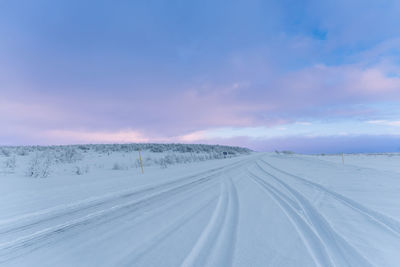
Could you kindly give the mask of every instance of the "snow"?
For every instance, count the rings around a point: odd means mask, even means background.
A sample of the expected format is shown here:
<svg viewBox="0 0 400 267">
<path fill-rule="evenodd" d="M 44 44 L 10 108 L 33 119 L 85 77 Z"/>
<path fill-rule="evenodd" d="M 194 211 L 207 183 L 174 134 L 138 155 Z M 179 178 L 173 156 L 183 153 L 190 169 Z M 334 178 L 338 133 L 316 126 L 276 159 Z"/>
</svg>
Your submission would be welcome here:
<svg viewBox="0 0 400 267">
<path fill-rule="evenodd" d="M 400 261 L 400 207 L 399 203 L 400 181 L 400 154 L 361 154 L 345 155 L 345 165 L 339 155 L 290 155 L 271 153 L 240 154 L 231 158 L 212 159 L 169 165 L 165 168 L 156 164 L 148 164 L 143 175 L 134 163 L 137 152 L 104 154 L 91 151 L 78 161 L 52 165 L 51 174 L 45 178 L 28 177 L 25 171 L 33 154 L 16 157 L 16 166 L 11 168 L 5 164 L 0 174 L 0 266 L 398 266 Z M 89 166 L 89 171 L 79 175 L 73 172 L 76 165 Z M 155 154 L 143 151 L 145 158 L 163 157 L 167 152 Z M 128 167 L 113 171 L 115 162 Z M 8 155 L 0 158 L 4 162 L 12 156 Z"/>
</svg>

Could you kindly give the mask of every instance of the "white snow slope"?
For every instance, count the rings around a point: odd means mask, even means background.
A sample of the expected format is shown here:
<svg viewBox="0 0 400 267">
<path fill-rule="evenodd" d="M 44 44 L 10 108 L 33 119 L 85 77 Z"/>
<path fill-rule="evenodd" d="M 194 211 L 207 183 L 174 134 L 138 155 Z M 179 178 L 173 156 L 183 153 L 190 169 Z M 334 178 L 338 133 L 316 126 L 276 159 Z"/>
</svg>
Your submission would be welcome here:
<svg viewBox="0 0 400 267">
<path fill-rule="evenodd" d="M 164 169 L 155 168 L 146 171 L 144 175 L 121 171 L 103 171 L 103 175 L 39 178 L 15 177 L 0 174 L 0 266 L 234 266 L 400 266 L 400 164 L 397 168 L 381 169 L 381 163 L 387 160 L 387 155 L 362 157 L 363 164 L 354 165 L 350 163 L 360 161 L 348 159 L 342 164 L 341 157 L 325 159 L 321 156 L 285 155 L 254 153 L 250 155 L 233 158 L 177 165 Z M 400 163 L 400 156 L 396 155 L 390 158 Z"/>
</svg>

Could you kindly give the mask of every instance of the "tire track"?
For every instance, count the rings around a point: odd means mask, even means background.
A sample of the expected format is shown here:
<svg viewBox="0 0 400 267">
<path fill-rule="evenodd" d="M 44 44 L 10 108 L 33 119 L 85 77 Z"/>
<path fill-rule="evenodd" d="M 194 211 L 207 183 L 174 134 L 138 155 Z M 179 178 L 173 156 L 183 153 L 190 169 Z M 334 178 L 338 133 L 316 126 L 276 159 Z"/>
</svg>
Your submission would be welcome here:
<svg viewBox="0 0 400 267">
<path fill-rule="evenodd" d="M 75 227 L 75 232 L 74 227 L 64 230 L 57 231 L 57 234 L 52 235 L 29 242 L 13 249 L 0 250 L 0 266 L 1 263 L 10 261 L 23 255 L 29 254 L 43 247 L 49 246 L 60 241 L 65 237 L 58 235 L 69 230 L 73 230 L 68 233 L 67 237 L 79 234 L 79 231 L 85 231 L 87 228 L 94 229 L 107 224 L 112 223 L 121 218 L 125 223 L 128 219 L 130 223 L 129 227 L 130 229 L 156 216 L 161 212 L 174 209 L 182 203 L 193 199 L 203 195 L 215 186 L 214 183 L 206 186 L 200 190 L 190 190 L 185 191 L 185 195 L 182 197 L 165 200 L 160 203 L 159 202 L 151 203 L 148 205 L 144 205 L 140 207 L 131 209 L 129 208 L 118 211 L 118 213 L 111 216 L 104 216 L 86 223 L 81 224 L 82 228 Z M 204 206 L 204 202 L 211 202 L 213 198 L 215 202 L 215 196 L 210 198 L 202 199 L 197 203 L 195 204 L 195 208 L 199 206 Z"/>
<path fill-rule="evenodd" d="M 0 242 L 4 242 L 8 235 L 15 236 L 16 233 L 25 234 L 30 231 L 35 231 L 35 227 L 43 227 L 44 224 L 50 225 L 62 221 L 68 220 L 79 215 L 83 217 L 100 209 L 105 209 L 117 205 L 121 202 L 126 202 L 132 199 L 139 198 L 147 195 L 156 194 L 163 191 L 195 182 L 204 178 L 217 177 L 227 169 L 234 169 L 248 162 L 248 158 L 231 164 L 209 170 L 193 175 L 188 176 L 172 181 L 157 185 L 153 185 L 137 190 L 107 195 L 102 197 L 91 199 L 87 201 L 82 201 L 60 208 L 58 207 L 27 215 L 17 217 L 0 223 Z"/>
<path fill-rule="evenodd" d="M 387 230 L 399 237 L 400 237 L 400 222 L 397 221 L 383 214 L 366 207 L 359 203 L 340 194 L 330 190 L 323 186 L 317 183 L 313 182 L 309 180 L 282 170 L 276 167 L 261 159 L 261 162 L 274 170 L 279 172 L 287 176 L 291 177 L 305 185 L 325 193 L 329 196 L 338 201 L 344 204 L 357 212 L 365 217 L 374 224 Z"/>
<path fill-rule="evenodd" d="M 140 243 L 140 245 L 133 250 L 133 252 L 126 256 L 116 266 L 138 266 L 138 262 L 143 258 L 155 247 L 179 230 L 185 225 L 195 218 L 197 214 L 206 209 L 217 199 L 214 197 L 205 201 L 205 202 L 190 209 L 183 214 L 174 221 L 168 225 L 164 227 L 153 235 L 147 239 Z"/>
<path fill-rule="evenodd" d="M 227 215 L 224 222 L 223 226 L 221 230 L 214 248 L 207 264 L 207 266 L 232 266 L 235 247 L 236 241 L 236 236 L 238 223 L 239 213 L 239 201 L 236 187 L 231 178 L 226 178 L 228 184 L 229 200 L 227 210 Z"/>
<path fill-rule="evenodd" d="M 294 189 L 277 177 L 266 171 L 256 163 L 260 170 L 266 174 L 286 190 L 291 198 L 294 198 L 301 208 L 301 214 L 303 218 L 321 241 L 326 248 L 335 266 L 372 266 L 370 262 L 367 260 L 339 234 L 332 228 L 328 222 L 316 209 L 301 193 Z M 275 190 L 278 191 L 278 190 L 275 186 Z M 274 187 L 270 184 L 271 187 Z"/>
<path fill-rule="evenodd" d="M 190 190 L 197 189 L 199 185 L 206 184 L 212 180 L 213 176 L 209 176 L 181 186 L 174 188 L 130 202 L 114 206 L 107 209 L 94 212 L 82 217 L 62 223 L 57 225 L 42 229 L 29 235 L 17 238 L 11 241 L 5 242 L 0 244 L 0 256 L 3 261 L 6 260 L 6 255 L 11 254 L 15 251 L 21 249 L 25 249 L 32 245 L 36 245 L 40 242 L 43 242 L 59 233 L 67 231 L 77 227 L 87 225 L 93 222 L 99 223 L 100 220 L 114 215 L 112 218 L 126 214 L 130 214 L 135 211 L 145 208 L 157 203 L 163 203 L 175 197 L 180 193 L 190 192 Z"/>
<path fill-rule="evenodd" d="M 209 222 L 201 234 L 190 252 L 186 257 L 181 265 L 182 267 L 205 266 L 231 266 L 232 264 L 236 238 L 237 225 L 239 213 L 238 206 L 238 197 L 236 188 L 230 177 L 225 177 L 221 184 L 221 191 L 218 202 L 216 206 Z"/>
<path fill-rule="evenodd" d="M 191 176 L 190 183 L 187 176 L 178 180 L 186 182 L 174 187 L 164 187 L 164 185 L 176 184 L 177 181 L 169 182 L 162 185 L 161 190 L 159 185 L 148 189 L 158 188 L 159 190 L 153 190 L 153 194 L 149 194 L 148 191 L 140 191 L 141 195 L 133 200 L 126 195 L 120 199 L 121 201 L 115 205 L 97 206 L 103 208 L 89 213 L 86 211 L 85 215 L 70 219 L 65 217 L 71 213 L 58 215 L 57 219 L 63 222 L 55 225 L 53 217 L 48 220 L 44 219 L 28 226 L 36 226 L 30 234 L 21 234 L 15 237 L 15 232 L 11 240 L 0 243 L 0 257 L 1 261 L 6 261 L 11 258 L 20 251 L 23 253 L 28 253 L 48 243 L 57 241 L 57 237 L 60 233 L 74 229 L 85 225 L 105 223 L 134 212 L 136 212 L 155 205 L 162 206 L 168 201 L 174 200 L 178 194 L 190 193 L 190 191 L 199 190 L 200 185 L 206 186 L 208 184 L 218 182 L 223 171 L 233 171 L 252 160 L 252 158 L 243 160 L 215 169 L 207 171 Z M 213 173 L 207 176 L 199 178 L 200 174 Z M 21 233 L 26 229 L 18 225 L 16 228 L 22 229 Z M 148 194 L 141 194 L 144 192 Z M 53 222 L 50 226 L 48 224 Z"/>
<path fill-rule="evenodd" d="M 286 196 L 266 182 L 262 179 L 250 172 L 249 171 L 249 176 L 252 180 L 272 197 L 272 198 L 281 208 L 295 228 L 311 256 L 316 266 L 325 267 L 334 266 L 331 258 L 327 251 L 325 244 L 323 243 L 314 231 L 304 219 L 297 208 L 292 206 L 290 200 Z"/>
</svg>

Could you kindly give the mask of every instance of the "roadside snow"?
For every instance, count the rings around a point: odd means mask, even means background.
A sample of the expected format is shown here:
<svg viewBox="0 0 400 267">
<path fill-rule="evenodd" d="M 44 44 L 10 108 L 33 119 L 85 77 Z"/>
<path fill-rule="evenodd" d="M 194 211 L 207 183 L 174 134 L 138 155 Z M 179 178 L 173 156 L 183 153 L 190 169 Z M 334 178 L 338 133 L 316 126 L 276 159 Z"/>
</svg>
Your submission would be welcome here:
<svg viewBox="0 0 400 267">
<path fill-rule="evenodd" d="M 400 157 L 396 155 L 345 155 L 345 165 L 341 161 L 341 156 L 280 155 L 273 153 L 253 153 L 225 159 L 213 159 L 169 165 L 165 168 L 156 164 L 146 165 L 144 176 L 135 165 L 129 165 L 130 155 L 118 152 L 99 156 L 91 151 L 79 162 L 89 166 L 89 171 L 79 175 L 72 171 L 76 162 L 52 165 L 52 174 L 46 178 L 27 177 L 20 168 L 30 161 L 23 156 L 17 157 L 15 170 L 7 166 L 0 175 L 0 266 L 398 266 L 400 241 L 400 209 L 399 205 L 400 177 Z M 124 163 L 128 168 L 113 169 L 114 162 Z"/>
</svg>

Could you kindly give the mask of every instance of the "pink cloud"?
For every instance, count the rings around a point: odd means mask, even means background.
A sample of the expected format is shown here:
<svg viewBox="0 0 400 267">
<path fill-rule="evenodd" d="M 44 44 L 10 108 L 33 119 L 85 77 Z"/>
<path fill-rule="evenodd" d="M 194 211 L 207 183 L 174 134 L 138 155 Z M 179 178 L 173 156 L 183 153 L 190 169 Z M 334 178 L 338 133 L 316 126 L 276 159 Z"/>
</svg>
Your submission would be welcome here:
<svg viewBox="0 0 400 267">
<path fill-rule="evenodd" d="M 64 130 L 50 130 L 43 133 L 48 138 L 52 140 L 57 140 L 59 142 L 63 140 L 72 143 L 129 143 L 144 142 L 148 142 L 153 141 L 137 131 L 130 130 L 116 131 L 115 132 L 109 131 L 86 131 Z"/>
<path fill-rule="evenodd" d="M 396 77 L 388 77 L 381 69 L 377 68 L 369 68 L 369 69 L 354 71 L 349 79 L 349 83 L 348 86 L 349 90 L 353 90 L 357 92 L 364 93 L 370 95 L 377 95 L 395 93 L 400 90 L 400 78 Z"/>
<path fill-rule="evenodd" d="M 368 67 L 357 65 L 327 66 L 328 65 L 315 65 L 315 66 L 307 68 L 279 77 L 276 81 L 276 86 L 282 89 L 282 93 L 278 96 L 282 105 L 288 104 L 300 109 L 303 106 L 331 104 L 342 104 L 350 100 L 389 100 L 400 99 L 400 77 L 387 73 L 385 67 L 380 65 Z"/>
<path fill-rule="evenodd" d="M 210 88 L 190 89 L 173 97 L 170 103 L 165 105 L 172 107 L 175 118 L 180 121 L 190 124 L 194 122 L 201 128 L 213 127 L 216 126 L 220 127 L 225 126 L 248 126 L 258 124 L 257 120 L 254 115 L 263 112 L 273 109 L 273 104 L 266 102 L 261 104 L 239 99 L 238 91 L 243 90 L 247 90 L 247 87 L 243 87 L 236 83 L 224 88 L 219 88 L 212 87 Z"/>
</svg>

